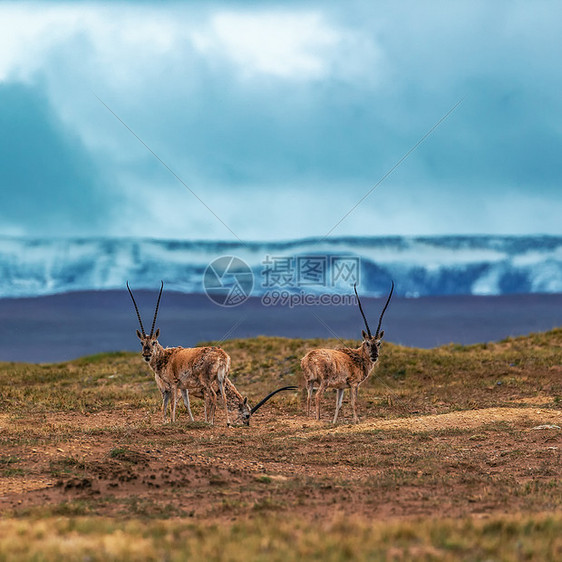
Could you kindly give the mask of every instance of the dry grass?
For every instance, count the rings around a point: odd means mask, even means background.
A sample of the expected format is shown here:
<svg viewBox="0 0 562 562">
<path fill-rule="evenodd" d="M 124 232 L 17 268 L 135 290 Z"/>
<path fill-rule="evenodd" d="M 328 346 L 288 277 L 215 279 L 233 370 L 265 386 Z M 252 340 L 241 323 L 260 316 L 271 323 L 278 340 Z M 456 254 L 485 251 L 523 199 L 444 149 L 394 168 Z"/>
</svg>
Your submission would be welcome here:
<svg viewBox="0 0 562 562">
<path fill-rule="evenodd" d="M 62 560 L 117 560 L 178 561 L 182 560 L 279 561 L 318 560 L 329 561 L 352 560 L 428 560 L 445 561 L 468 560 L 501 560 L 510 561 L 531 560 L 559 560 L 562 555 L 562 517 L 558 515 L 542 515 L 531 517 L 511 516 L 486 520 L 463 519 L 459 520 L 437 519 L 394 520 L 369 522 L 335 515 L 326 521 L 309 521 L 298 518 L 288 521 L 283 517 L 270 516 L 241 523 L 222 525 L 182 521 L 147 522 L 140 520 L 118 521 L 113 519 L 65 518 L 38 520 L 10 520 L 0 522 L 0 561 L 39 560 L 47 562 Z"/>
</svg>

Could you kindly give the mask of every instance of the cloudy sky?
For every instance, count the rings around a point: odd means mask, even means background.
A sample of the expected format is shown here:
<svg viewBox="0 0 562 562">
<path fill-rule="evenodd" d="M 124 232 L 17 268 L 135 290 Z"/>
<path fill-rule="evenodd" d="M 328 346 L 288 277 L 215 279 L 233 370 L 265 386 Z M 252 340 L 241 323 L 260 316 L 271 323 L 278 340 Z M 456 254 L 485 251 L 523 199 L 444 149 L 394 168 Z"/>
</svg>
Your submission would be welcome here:
<svg viewBox="0 0 562 562">
<path fill-rule="evenodd" d="M 311 236 L 477 233 L 512 234 L 539 233 L 562 234 L 562 55 L 561 2 L 390 2 L 324 0 L 316 2 L 242 2 L 0 3 L 0 234 L 40 236 L 139 236 L 192 239 L 288 239 Z"/>
</svg>

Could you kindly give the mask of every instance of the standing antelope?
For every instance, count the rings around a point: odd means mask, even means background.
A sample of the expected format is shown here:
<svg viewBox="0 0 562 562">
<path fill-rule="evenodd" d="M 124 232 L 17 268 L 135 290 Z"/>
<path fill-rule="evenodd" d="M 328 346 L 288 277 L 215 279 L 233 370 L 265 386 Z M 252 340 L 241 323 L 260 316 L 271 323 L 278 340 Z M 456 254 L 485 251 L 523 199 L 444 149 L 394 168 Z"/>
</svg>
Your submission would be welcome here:
<svg viewBox="0 0 562 562">
<path fill-rule="evenodd" d="M 308 352 L 301 361 L 301 366 L 307 391 L 307 416 L 310 415 L 312 396 L 314 385 L 318 387 L 316 398 L 316 419 L 320 420 L 320 400 L 326 388 L 335 388 L 337 392 L 335 413 L 332 424 L 335 424 L 341 407 L 345 388 L 350 388 L 351 403 L 353 412 L 354 424 L 359 422 L 356 410 L 356 405 L 359 385 L 366 379 L 378 360 L 381 340 L 385 332 L 380 330 L 383 317 L 391 299 L 394 288 L 394 281 L 387 300 L 380 317 L 376 333 L 372 336 L 355 287 L 354 288 L 360 311 L 364 320 L 367 331 L 362 330 L 363 342 L 358 348 L 316 349 Z"/>
<path fill-rule="evenodd" d="M 143 357 L 154 373 L 157 385 L 162 394 L 163 400 L 162 409 L 165 422 L 168 402 L 172 397 L 172 421 L 175 421 L 178 388 L 180 390 L 192 421 L 193 418 L 189 404 L 188 391 L 195 392 L 202 396 L 205 402 L 205 420 L 213 424 L 217 399 L 216 386 L 220 392 L 224 400 L 227 424 L 230 423 L 225 390 L 225 380 L 228 375 L 230 367 L 230 356 L 220 348 L 216 347 L 185 348 L 179 347 L 163 348 L 158 341 L 159 329 L 154 332 L 158 310 L 163 288 L 163 281 L 157 302 L 150 334 L 146 335 L 138 308 L 132 292 L 127 281 L 127 287 L 135 308 L 142 333 L 137 328 L 136 333 L 141 342 Z"/>
<path fill-rule="evenodd" d="M 172 421 L 175 421 L 175 416 L 178 390 L 180 390 L 191 420 L 194 421 L 189 402 L 189 393 L 204 400 L 205 410 L 205 420 L 213 424 L 218 390 L 223 397 L 228 425 L 230 425 L 229 410 L 235 413 L 235 422 L 248 426 L 251 416 L 276 393 L 287 390 L 298 390 L 297 386 L 286 386 L 271 392 L 254 407 L 250 407 L 247 397 L 243 396 L 228 377 L 230 366 L 230 356 L 219 347 L 184 348 L 182 347 L 164 348 L 158 343 L 159 329 L 154 331 L 163 285 L 162 281 L 150 334 L 146 335 L 135 299 L 127 282 L 127 287 L 135 308 L 142 332 L 136 331 L 142 345 L 142 355 L 153 371 L 163 399 L 162 410 L 165 422 L 168 403 L 172 396 Z"/>
</svg>

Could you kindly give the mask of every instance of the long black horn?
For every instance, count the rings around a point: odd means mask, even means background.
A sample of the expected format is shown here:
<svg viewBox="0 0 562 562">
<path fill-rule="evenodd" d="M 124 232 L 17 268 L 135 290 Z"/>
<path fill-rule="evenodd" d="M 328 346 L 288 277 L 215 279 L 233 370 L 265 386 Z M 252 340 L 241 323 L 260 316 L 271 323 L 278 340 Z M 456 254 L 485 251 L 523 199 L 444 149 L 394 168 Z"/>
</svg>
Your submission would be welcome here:
<svg viewBox="0 0 562 562">
<path fill-rule="evenodd" d="M 278 389 L 270 393 L 255 406 L 252 408 L 250 413 L 253 415 L 256 411 L 272 397 L 277 393 L 282 391 L 291 390 L 298 390 L 298 386 L 287 386 Z"/>
<path fill-rule="evenodd" d="M 154 316 L 150 334 L 151 338 L 153 334 L 158 312 L 161 297 L 163 289 L 163 281 L 161 281 L 161 287 L 158 298 L 157 302 Z"/>
<path fill-rule="evenodd" d="M 142 334 L 144 337 L 146 335 L 142 322 L 140 314 L 135 300 L 132 292 L 127 281 L 127 288 L 128 290 L 134 305 L 139 322 L 141 328 Z"/>
<path fill-rule="evenodd" d="M 383 317 L 386 310 L 388 306 L 392 296 L 394 288 L 394 281 L 392 281 L 391 291 L 390 292 L 386 303 L 381 314 L 378 325 L 375 337 L 378 337 L 379 335 Z"/>
<path fill-rule="evenodd" d="M 370 338 L 372 337 L 370 329 L 368 325 L 366 317 L 362 308 L 362 306 L 356 289 L 356 285 L 354 282 L 354 289 L 357 299 L 360 310 L 361 313 L 364 320 L 368 335 Z"/>
</svg>

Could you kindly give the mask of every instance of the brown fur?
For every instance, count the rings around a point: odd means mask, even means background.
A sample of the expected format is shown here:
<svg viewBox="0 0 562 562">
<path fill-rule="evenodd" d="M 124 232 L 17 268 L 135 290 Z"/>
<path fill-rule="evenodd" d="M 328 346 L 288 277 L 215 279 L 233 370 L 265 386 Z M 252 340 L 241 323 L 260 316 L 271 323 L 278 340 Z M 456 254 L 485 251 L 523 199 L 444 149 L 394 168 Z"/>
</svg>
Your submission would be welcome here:
<svg viewBox="0 0 562 562">
<path fill-rule="evenodd" d="M 238 424 L 249 425 L 249 422 L 251 414 L 251 408 L 246 397 L 243 396 L 237 389 L 233 382 L 228 377 L 225 380 L 224 388 L 226 396 L 227 406 L 230 413 L 234 415 L 234 424 Z M 199 398 L 203 398 L 203 395 L 198 391 L 191 391 L 191 394 Z"/>
<path fill-rule="evenodd" d="M 353 413 L 354 422 L 358 423 L 359 419 L 357 415 L 356 407 L 359 385 L 366 379 L 378 360 L 381 340 L 384 335 L 384 330 L 380 330 L 384 314 L 391 300 L 394 289 L 394 281 L 379 319 L 378 325 L 374 336 L 372 335 L 355 286 L 354 291 L 356 295 L 359 308 L 368 332 L 362 331 L 363 340 L 361 345 L 356 349 L 348 348 L 311 350 L 301 361 L 301 366 L 307 391 L 307 415 L 310 415 L 312 395 L 315 386 L 317 386 L 316 407 L 316 418 L 320 420 L 320 399 L 327 388 L 337 389 L 336 406 L 333 422 L 335 424 L 341 407 L 345 388 L 350 388 L 351 402 Z"/>
<path fill-rule="evenodd" d="M 316 418 L 320 420 L 320 400 L 326 388 L 333 388 L 337 390 L 336 407 L 333 423 L 336 423 L 337 418 L 343 397 L 343 393 L 346 388 L 350 389 L 351 400 L 354 422 L 358 423 L 359 419 L 357 415 L 356 406 L 359 385 L 364 382 L 378 361 L 378 353 L 383 332 L 377 338 L 371 337 L 363 332 L 364 340 L 358 348 L 316 349 L 309 352 L 301 361 L 301 366 L 307 391 L 307 415 L 310 415 L 313 389 L 317 386 L 316 405 Z"/>
<path fill-rule="evenodd" d="M 203 397 L 205 404 L 205 419 L 213 424 L 217 398 L 217 389 L 224 398 L 227 423 L 230 423 L 225 390 L 225 385 L 230 369 L 230 356 L 220 348 L 216 347 L 186 348 L 181 347 L 163 348 L 158 341 L 159 329 L 153 337 L 139 334 L 143 348 L 142 354 L 154 373 L 157 385 L 163 396 L 163 415 L 165 421 L 168 401 L 172 397 L 172 421 L 175 421 L 177 398 L 178 389 L 182 392 L 183 398 L 192 420 L 193 418 L 189 404 L 188 392 Z"/>
<path fill-rule="evenodd" d="M 230 368 L 230 357 L 221 348 L 215 347 L 187 348 L 179 347 L 163 348 L 158 341 L 160 330 L 154 331 L 161 297 L 164 285 L 162 281 L 150 332 L 146 334 L 138 308 L 132 291 L 127 281 L 127 288 L 135 309 L 141 330 L 136 332 L 142 346 L 142 356 L 150 366 L 154 373 L 157 385 L 162 394 L 163 401 L 162 408 L 164 420 L 166 421 L 167 405 L 171 396 L 172 400 L 172 421 L 175 421 L 177 394 L 179 389 L 192 421 L 193 417 L 189 402 L 189 391 L 199 393 L 205 400 L 205 420 L 213 423 L 216 406 L 217 396 L 215 388 L 218 387 L 224 401 L 227 423 L 230 424 L 225 387 L 225 382 L 228 376 Z"/>
</svg>

